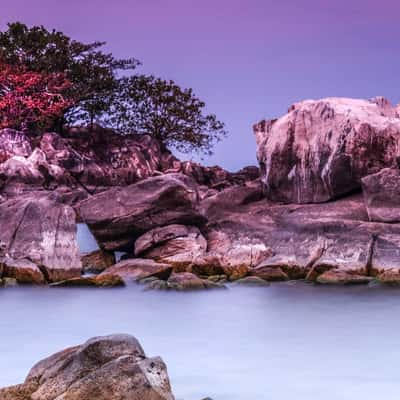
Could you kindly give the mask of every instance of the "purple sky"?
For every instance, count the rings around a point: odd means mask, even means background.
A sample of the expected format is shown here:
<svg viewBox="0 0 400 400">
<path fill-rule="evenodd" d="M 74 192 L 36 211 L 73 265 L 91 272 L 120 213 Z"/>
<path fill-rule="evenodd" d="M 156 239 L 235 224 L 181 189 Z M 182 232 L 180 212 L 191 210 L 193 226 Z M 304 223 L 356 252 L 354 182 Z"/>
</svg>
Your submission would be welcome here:
<svg viewBox="0 0 400 400">
<path fill-rule="evenodd" d="M 49 28 L 56 28 L 81 41 L 105 40 L 109 50 L 122 57 L 133 56 L 144 62 L 139 71 L 173 79 L 183 86 L 194 88 L 196 94 L 207 102 L 208 108 L 227 124 L 230 136 L 215 149 L 215 156 L 204 160 L 208 165 L 217 163 L 234 170 L 255 162 L 255 145 L 251 125 L 264 117 L 272 118 L 283 114 L 291 103 L 307 98 L 317 98 L 331 96 L 368 97 L 383 95 L 395 103 L 400 102 L 399 74 L 400 70 L 400 0 L 394 0 L 216 0 L 34 0 L 1 0 L 0 27 L 4 29 L 6 22 L 19 20 L 28 24 L 42 24 Z"/>
</svg>

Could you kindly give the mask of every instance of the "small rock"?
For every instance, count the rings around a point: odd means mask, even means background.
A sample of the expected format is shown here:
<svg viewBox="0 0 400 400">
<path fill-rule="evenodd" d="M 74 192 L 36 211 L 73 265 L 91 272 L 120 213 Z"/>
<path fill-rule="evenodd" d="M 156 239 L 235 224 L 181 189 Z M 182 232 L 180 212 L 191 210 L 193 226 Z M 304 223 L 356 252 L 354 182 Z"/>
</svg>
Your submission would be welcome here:
<svg viewBox="0 0 400 400">
<path fill-rule="evenodd" d="M 250 271 L 250 275 L 252 276 L 256 276 L 264 280 L 269 281 L 285 281 L 289 280 L 289 278 L 287 274 L 279 267 L 274 267 L 264 266 L 260 266 L 255 268 Z"/>
<path fill-rule="evenodd" d="M 86 273 L 100 273 L 115 264 L 116 261 L 114 253 L 100 249 L 85 255 L 81 258 L 83 270 Z"/>
<path fill-rule="evenodd" d="M 353 284 L 366 284 L 370 282 L 373 278 L 372 277 L 356 274 L 351 273 L 344 271 L 336 269 L 332 269 L 323 273 L 317 277 L 316 282 L 322 284 L 344 285 Z"/>
</svg>

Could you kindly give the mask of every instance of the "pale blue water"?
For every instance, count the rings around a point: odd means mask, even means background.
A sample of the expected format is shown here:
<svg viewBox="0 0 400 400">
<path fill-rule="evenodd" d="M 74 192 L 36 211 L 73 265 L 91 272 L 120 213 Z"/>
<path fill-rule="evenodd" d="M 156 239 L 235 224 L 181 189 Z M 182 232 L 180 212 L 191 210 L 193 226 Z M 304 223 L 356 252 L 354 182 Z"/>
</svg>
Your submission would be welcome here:
<svg viewBox="0 0 400 400">
<path fill-rule="evenodd" d="M 400 356 L 399 334 L 400 330 L 400 292 L 392 289 L 361 287 L 325 287 L 300 284 L 275 284 L 266 288 L 234 288 L 222 290 L 186 293 L 164 292 L 143 292 L 141 286 L 113 289 L 34 288 L 30 287 L 0 289 L 0 302 L 2 313 L 0 320 L 0 387 L 21 382 L 33 364 L 43 358 L 68 346 L 80 343 L 93 336 L 121 332 L 135 335 L 141 342 L 148 355 L 161 355 L 167 364 L 176 399 L 197 400 L 209 395 L 215 400 L 356 400 L 399 400 L 400 371 L 397 367 Z"/>
<path fill-rule="evenodd" d="M 0 320 L 0 386 L 21 382 L 32 365 L 42 358 L 68 346 L 80 343 L 92 336 L 120 332 L 129 333 L 138 337 L 149 355 L 161 355 L 167 363 L 174 391 L 178 399 L 199 400 L 207 394 L 217 400 L 279 399 L 296 400 L 322 399 L 327 400 L 381 399 L 399 400 L 400 372 L 397 367 L 400 355 L 399 330 L 400 297 L 398 291 L 364 287 L 352 288 L 327 288 L 299 285 L 277 284 L 267 288 L 235 288 L 225 291 L 212 291 L 195 293 L 143 292 L 137 286 L 121 289 L 85 289 L 13 288 L 0 290 L 0 303 L 3 311 Z"/>
</svg>

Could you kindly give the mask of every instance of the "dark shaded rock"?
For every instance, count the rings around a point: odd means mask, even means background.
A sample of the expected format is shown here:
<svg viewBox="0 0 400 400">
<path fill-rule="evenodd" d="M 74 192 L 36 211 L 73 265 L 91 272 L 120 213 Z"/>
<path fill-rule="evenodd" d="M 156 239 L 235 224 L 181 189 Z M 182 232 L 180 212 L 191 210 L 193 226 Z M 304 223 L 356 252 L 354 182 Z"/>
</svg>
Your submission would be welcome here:
<svg viewBox="0 0 400 400">
<path fill-rule="evenodd" d="M 158 227 L 174 224 L 195 225 L 202 224 L 205 220 L 197 209 L 198 196 L 195 183 L 185 175 L 177 174 L 171 174 L 148 179 L 121 189 L 112 189 L 94 196 L 82 202 L 79 208 L 79 213 L 83 221 L 87 223 L 98 242 L 107 250 L 120 250 L 133 248 L 135 240 L 145 232 Z"/>
<path fill-rule="evenodd" d="M 50 286 L 55 287 L 81 287 L 79 286 L 88 287 L 109 287 L 124 286 L 125 284 L 123 280 L 120 276 L 116 275 L 108 274 L 108 275 L 92 277 L 87 277 L 83 276 L 83 277 L 74 278 L 50 284 Z"/>
<path fill-rule="evenodd" d="M 38 266 L 47 281 L 56 281 L 81 276 L 81 264 L 76 235 L 75 213 L 71 207 L 61 204 L 57 196 L 47 193 L 34 192 L 21 197 L 3 202 L 0 206 L 0 245 L 2 255 L 15 260 L 29 260 Z"/>
<path fill-rule="evenodd" d="M 258 149 L 257 154 L 261 169 L 261 175 L 268 198 L 274 201 L 289 203 L 313 203 L 324 202 L 347 194 L 361 188 L 361 178 L 395 164 L 400 136 L 400 119 L 396 109 L 385 98 L 377 98 L 369 100 L 361 100 L 341 98 L 329 98 L 320 100 L 308 100 L 292 105 L 287 114 L 277 120 L 263 121 L 254 126 Z"/>
<path fill-rule="evenodd" d="M 140 344 L 133 336 L 125 335 L 113 335 L 90 339 L 83 345 L 70 348 L 55 354 L 35 365 L 27 376 L 24 384 L 8 388 L 0 389 L 0 398 L 6 400 L 32 400 L 54 400 L 58 399 L 79 400 L 107 400 L 114 399 L 147 400 L 174 400 L 165 364 L 159 357 L 147 358 Z"/>
<path fill-rule="evenodd" d="M 213 195 L 209 196 L 202 201 L 200 207 L 203 212 L 212 220 L 214 213 L 217 213 L 224 209 L 230 209 L 263 199 L 263 191 L 261 181 L 257 179 L 244 185 L 233 186 L 225 189 L 220 192 L 217 192 Z"/>
<path fill-rule="evenodd" d="M 371 221 L 382 222 L 387 222 L 391 223 L 400 222 L 400 170 L 396 168 L 385 168 L 375 174 L 369 175 L 362 179 L 362 188 L 368 214 Z"/>
<path fill-rule="evenodd" d="M 158 263 L 152 260 L 135 258 L 136 259 L 131 259 L 123 260 L 102 272 L 97 278 L 100 279 L 110 276 L 117 276 L 124 280 L 124 282 L 135 281 L 151 277 L 155 277 L 159 279 L 166 280 L 170 277 L 173 269 L 171 265 L 164 263 Z"/>
<path fill-rule="evenodd" d="M 115 264 L 115 256 L 113 252 L 108 252 L 104 250 L 100 249 L 87 254 L 86 254 L 81 257 L 82 267 L 84 272 L 94 273 L 98 273 L 102 272 L 109 267 Z"/>
<path fill-rule="evenodd" d="M 167 284 L 165 288 L 170 289 L 181 291 L 197 290 L 217 288 L 223 288 L 223 285 L 219 284 L 206 280 L 200 278 L 192 273 L 188 272 L 182 272 L 180 273 L 172 273 L 170 277 L 167 282 Z M 154 288 L 155 284 L 154 283 L 150 285 Z M 165 287 L 160 287 L 163 289 Z"/>
</svg>

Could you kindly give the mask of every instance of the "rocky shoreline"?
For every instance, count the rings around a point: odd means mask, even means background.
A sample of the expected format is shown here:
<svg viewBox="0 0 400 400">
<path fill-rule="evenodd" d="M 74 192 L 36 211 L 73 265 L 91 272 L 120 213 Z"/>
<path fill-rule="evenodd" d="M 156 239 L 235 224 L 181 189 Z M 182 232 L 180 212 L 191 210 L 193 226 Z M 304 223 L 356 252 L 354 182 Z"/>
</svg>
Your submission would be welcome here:
<svg viewBox="0 0 400 400">
<path fill-rule="evenodd" d="M 398 165 L 400 148 L 400 111 L 383 98 L 363 100 L 329 98 L 316 101 L 306 101 L 293 105 L 287 114 L 277 120 L 263 121 L 254 126 L 261 168 L 248 167 L 234 174 L 217 167 L 206 167 L 190 162 L 179 161 L 152 139 L 145 136 L 120 136 L 99 127 L 91 133 L 81 128 L 72 128 L 62 137 L 52 132 L 36 137 L 7 129 L 0 132 L 0 279 L 5 283 L 65 285 L 116 286 L 135 281 L 145 282 L 149 289 L 200 289 L 222 287 L 226 281 L 244 280 L 249 284 L 302 279 L 321 284 L 365 284 L 374 281 L 390 284 L 400 284 L 400 174 Z M 75 227 L 78 222 L 87 223 L 101 249 L 91 254 L 80 254 Z M 124 252 L 122 260 L 116 263 L 115 252 Z"/>
</svg>

